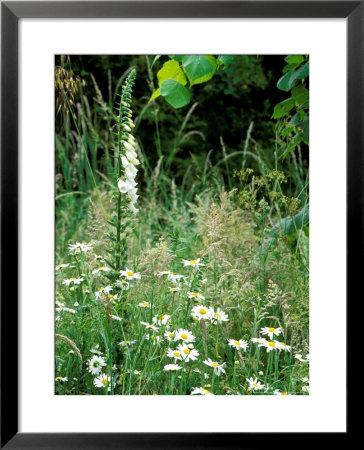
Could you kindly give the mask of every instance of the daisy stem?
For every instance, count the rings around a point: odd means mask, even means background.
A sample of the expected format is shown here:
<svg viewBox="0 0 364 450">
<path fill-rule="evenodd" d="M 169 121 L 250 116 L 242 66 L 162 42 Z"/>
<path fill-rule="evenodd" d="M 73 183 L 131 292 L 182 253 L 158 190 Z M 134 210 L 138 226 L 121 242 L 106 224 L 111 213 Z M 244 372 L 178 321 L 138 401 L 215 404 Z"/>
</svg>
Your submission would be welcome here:
<svg viewBox="0 0 364 450">
<path fill-rule="evenodd" d="M 272 361 L 272 351 L 270 351 L 268 355 L 267 370 L 266 369 L 265 379 L 264 381 L 266 385 L 266 383 L 270 372 Z"/>
<path fill-rule="evenodd" d="M 217 394 L 220 395 L 220 386 L 219 381 L 220 377 L 217 375 L 215 375 L 213 376 L 217 378 L 216 382 L 217 380 Z"/>
</svg>

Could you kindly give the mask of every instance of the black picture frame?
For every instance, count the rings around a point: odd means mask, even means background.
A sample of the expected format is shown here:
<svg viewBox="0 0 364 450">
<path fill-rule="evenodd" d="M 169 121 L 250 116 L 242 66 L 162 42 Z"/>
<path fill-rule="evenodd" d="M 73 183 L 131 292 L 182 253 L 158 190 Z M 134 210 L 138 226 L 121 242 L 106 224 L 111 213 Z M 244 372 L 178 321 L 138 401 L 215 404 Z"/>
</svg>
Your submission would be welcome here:
<svg viewBox="0 0 364 450">
<path fill-rule="evenodd" d="M 171 448 L 175 449 L 194 448 L 260 448 L 263 439 L 278 439 L 267 434 L 245 433 L 172 433 L 69 433 L 59 434 L 18 432 L 18 394 L 14 388 L 17 384 L 18 362 L 18 271 L 18 53 L 18 23 L 20 18 L 347 18 L 347 24 L 347 189 L 347 302 L 358 291 L 363 272 L 363 221 L 364 185 L 363 181 L 364 105 L 364 1 L 197 1 L 193 2 L 173 1 L 96 1 L 90 2 L 70 1 L 6 2 L 1 2 L 1 201 L 1 365 L 0 372 L 1 394 L 1 448 L 12 449 L 108 449 Z M 309 444 L 311 437 L 309 432 L 300 436 L 300 444 Z M 9 367 L 11 367 L 12 389 L 8 388 Z M 348 432 L 338 433 L 337 440 L 348 436 Z"/>
</svg>

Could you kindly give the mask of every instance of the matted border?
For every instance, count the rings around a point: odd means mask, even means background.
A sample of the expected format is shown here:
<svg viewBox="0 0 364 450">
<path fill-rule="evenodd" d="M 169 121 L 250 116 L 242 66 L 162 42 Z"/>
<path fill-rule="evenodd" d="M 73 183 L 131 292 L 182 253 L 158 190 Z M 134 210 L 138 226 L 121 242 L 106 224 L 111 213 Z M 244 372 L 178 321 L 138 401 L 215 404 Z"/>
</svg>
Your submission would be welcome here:
<svg viewBox="0 0 364 450">
<path fill-rule="evenodd" d="M 1 204 L 1 359 L 0 381 L 1 385 L 1 448 L 50 448 L 54 449 L 77 448 L 142 448 L 146 446 L 153 448 L 247 448 L 250 444 L 253 448 L 262 443 L 261 439 L 274 438 L 266 433 L 261 434 L 245 433 L 163 434 L 139 433 L 84 433 L 80 434 L 18 433 L 18 394 L 14 388 L 17 384 L 18 352 L 18 305 L 16 301 L 18 288 L 18 162 L 18 24 L 19 18 L 269 18 L 347 18 L 348 41 L 347 150 L 347 220 L 347 273 L 348 299 L 356 295 L 363 272 L 362 256 L 363 252 L 363 183 L 364 105 L 364 49 L 363 34 L 364 12 L 363 1 L 239 1 L 229 2 L 211 1 L 189 2 L 156 2 L 152 1 L 116 2 L 1 2 Z M 11 387 L 4 380 L 9 374 L 6 367 L 11 367 Z M 310 433 L 306 433 L 302 440 L 311 439 Z"/>
</svg>

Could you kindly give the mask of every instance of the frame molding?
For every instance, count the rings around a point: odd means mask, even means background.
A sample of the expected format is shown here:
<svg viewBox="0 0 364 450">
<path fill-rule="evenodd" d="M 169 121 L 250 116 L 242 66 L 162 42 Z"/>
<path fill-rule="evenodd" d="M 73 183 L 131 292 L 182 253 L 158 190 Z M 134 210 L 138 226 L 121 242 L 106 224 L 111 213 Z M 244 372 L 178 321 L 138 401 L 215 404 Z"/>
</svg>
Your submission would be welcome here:
<svg viewBox="0 0 364 450">
<path fill-rule="evenodd" d="M 0 168 L 1 172 L 0 197 L 1 220 L 0 225 L 1 242 L 0 261 L 1 331 L 0 335 L 1 433 L 0 448 L 13 449 L 64 449 L 68 448 L 89 449 L 137 449 L 146 447 L 159 449 L 168 448 L 180 449 L 189 448 L 240 448 L 255 447 L 265 439 L 277 439 L 277 434 L 229 433 L 182 433 L 178 434 L 162 433 L 68 433 L 64 434 L 38 433 L 18 433 L 18 392 L 7 388 L 7 366 L 12 368 L 12 385 L 17 385 L 18 377 L 18 272 L 13 268 L 18 266 L 18 55 L 18 21 L 23 18 L 232 18 L 346 18 L 348 34 L 347 63 L 348 84 L 347 89 L 347 291 L 347 301 L 363 288 L 359 284 L 363 274 L 364 180 L 364 155 L 364 1 L 259 1 L 240 1 L 67 1 L 1 2 L 1 151 Z M 310 432 L 299 437 L 305 445 L 312 443 Z M 341 433 L 334 438 L 339 441 L 347 434 Z"/>
</svg>

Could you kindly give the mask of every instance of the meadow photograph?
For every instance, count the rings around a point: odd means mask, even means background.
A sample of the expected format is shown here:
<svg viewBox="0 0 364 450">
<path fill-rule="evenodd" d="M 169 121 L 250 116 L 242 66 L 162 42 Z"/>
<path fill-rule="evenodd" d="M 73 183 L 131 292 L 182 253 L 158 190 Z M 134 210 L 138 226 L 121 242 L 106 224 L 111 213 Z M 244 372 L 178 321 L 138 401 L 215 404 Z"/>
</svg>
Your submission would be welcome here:
<svg viewBox="0 0 364 450">
<path fill-rule="evenodd" d="M 309 55 L 200 55 L 55 55 L 55 336 L 55 395 L 309 395 Z"/>
</svg>

